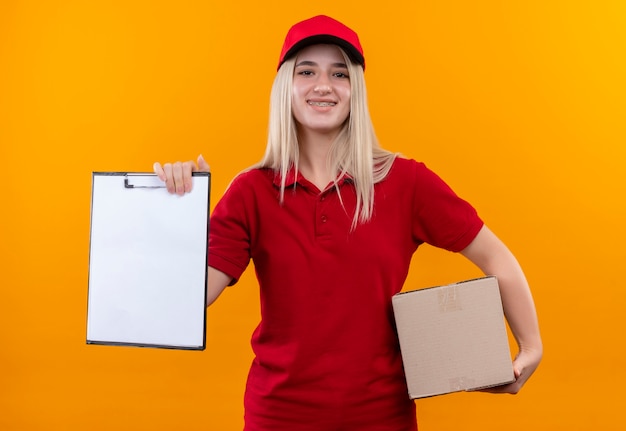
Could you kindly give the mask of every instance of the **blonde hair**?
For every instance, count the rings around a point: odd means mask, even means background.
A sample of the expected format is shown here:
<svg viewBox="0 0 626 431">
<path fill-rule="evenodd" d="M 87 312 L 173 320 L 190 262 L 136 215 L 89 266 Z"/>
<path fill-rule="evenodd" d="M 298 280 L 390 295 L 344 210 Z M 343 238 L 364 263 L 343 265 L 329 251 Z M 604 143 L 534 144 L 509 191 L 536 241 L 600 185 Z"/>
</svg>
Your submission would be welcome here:
<svg viewBox="0 0 626 431">
<path fill-rule="evenodd" d="M 353 230 L 359 223 L 366 223 L 372 218 L 374 209 L 374 185 L 386 177 L 396 157 L 395 154 L 381 148 L 376 137 L 368 108 L 363 68 L 349 59 L 345 52 L 341 50 L 347 64 L 351 86 L 350 114 L 342 129 L 331 146 L 327 161 L 329 171 L 338 173 L 333 182 L 339 193 L 337 180 L 346 174 L 351 177 L 356 189 L 356 207 L 352 225 Z M 281 179 L 280 190 L 280 202 L 284 200 L 287 172 L 293 167 L 298 172 L 299 152 L 296 123 L 292 113 L 292 92 L 295 56 L 284 62 L 278 71 L 273 84 L 270 99 L 270 109 L 267 146 L 263 160 L 249 169 L 260 168 L 269 168 L 275 171 Z"/>
</svg>

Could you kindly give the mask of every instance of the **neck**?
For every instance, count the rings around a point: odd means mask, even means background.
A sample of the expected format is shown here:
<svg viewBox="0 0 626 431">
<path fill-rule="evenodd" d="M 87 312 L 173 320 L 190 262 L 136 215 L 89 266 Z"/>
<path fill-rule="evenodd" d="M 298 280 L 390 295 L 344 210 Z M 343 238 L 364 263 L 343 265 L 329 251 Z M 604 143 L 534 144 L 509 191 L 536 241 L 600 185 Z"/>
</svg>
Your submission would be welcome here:
<svg viewBox="0 0 626 431">
<path fill-rule="evenodd" d="M 335 177 L 336 173 L 329 172 L 327 161 L 329 152 L 335 137 L 335 136 L 317 134 L 313 135 L 309 133 L 307 136 L 299 136 L 299 149 L 300 153 L 299 162 L 299 169 L 302 175 L 315 185 L 322 192 Z"/>
</svg>

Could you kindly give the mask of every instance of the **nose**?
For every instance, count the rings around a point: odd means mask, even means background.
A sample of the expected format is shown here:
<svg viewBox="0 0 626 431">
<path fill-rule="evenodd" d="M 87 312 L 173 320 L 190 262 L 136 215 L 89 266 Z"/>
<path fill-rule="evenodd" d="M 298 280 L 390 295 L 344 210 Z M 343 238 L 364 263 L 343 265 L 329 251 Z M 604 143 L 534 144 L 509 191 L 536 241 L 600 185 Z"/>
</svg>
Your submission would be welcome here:
<svg viewBox="0 0 626 431">
<path fill-rule="evenodd" d="M 332 92 L 332 88 L 329 77 L 324 74 L 320 74 L 318 79 L 314 88 L 314 91 L 321 94 L 327 94 Z"/>
</svg>

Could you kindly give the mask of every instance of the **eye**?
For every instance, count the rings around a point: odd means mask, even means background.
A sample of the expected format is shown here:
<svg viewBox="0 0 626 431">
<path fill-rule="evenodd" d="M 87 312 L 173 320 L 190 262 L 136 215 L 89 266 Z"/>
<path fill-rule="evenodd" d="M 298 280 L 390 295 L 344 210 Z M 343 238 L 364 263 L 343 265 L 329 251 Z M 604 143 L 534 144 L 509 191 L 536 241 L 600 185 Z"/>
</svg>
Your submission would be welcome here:
<svg viewBox="0 0 626 431">
<path fill-rule="evenodd" d="M 341 72 L 336 72 L 332 75 L 338 78 L 349 78 L 349 75 L 347 73 Z"/>
<path fill-rule="evenodd" d="M 309 70 L 302 70 L 296 73 L 299 75 L 306 76 L 311 76 L 313 75 L 313 71 Z"/>
</svg>

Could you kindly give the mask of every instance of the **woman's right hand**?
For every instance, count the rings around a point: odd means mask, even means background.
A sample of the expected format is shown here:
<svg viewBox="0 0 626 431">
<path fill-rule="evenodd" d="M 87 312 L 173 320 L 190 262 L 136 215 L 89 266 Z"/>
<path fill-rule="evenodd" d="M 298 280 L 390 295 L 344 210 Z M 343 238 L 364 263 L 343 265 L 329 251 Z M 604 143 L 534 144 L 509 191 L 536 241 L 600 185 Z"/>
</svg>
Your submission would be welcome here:
<svg viewBox="0 0 626 431">
<path fill-rule="evenodd" d="M 175 193 L 179 195 L 183 195 L 191 191 L 192 187 L 192 172 L 210 172 L 210 168 L 208 164 L 204 159 L 202 155 L 198 155 L 197 164 L 193 161 L 169 163 L 162 165 L 158 162 L 154 163 L 153 168 L 155 173 L 164 182 L 169 193 Z"/>
</svg>

